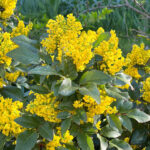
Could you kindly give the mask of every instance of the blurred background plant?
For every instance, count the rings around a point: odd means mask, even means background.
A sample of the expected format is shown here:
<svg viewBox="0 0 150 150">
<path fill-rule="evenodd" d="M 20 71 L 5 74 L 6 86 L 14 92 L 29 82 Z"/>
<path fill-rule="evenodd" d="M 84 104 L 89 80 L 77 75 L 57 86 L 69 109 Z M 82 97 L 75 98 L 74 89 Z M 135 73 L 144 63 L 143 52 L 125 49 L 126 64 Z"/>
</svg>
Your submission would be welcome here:
<svg viewBox="0 0 150 150">
<path fill-rule="evenodd" d="M 21 14 L 20 17 L 22 19 L 26 22 L 31 21 L 34 23 L 33 31 L 30 36 L 35 38 L 36 37 L 40 37 L 36 34 L 42 34 L 42 31 L 49 18 L 54 18 L 58 14 L 63 14 L 64 16 L 69 13 L 73 13 L 81 21 L 83 25 L 85 30 L 91 29 L 96 30 L 100 25 L 107 31 L 114 29 L 117 33 L 120 39 L 119 47 L 123 50 L 125 56 L 129 51 L 130 51 L 133 43 L 138 43 L 145 42 L 146 46 L 150 47 L 150 0 L 128 0 L 130 1 L 124 0 L 41 0 L 18 0 L 17 8 L 18 8 L 16 13 Z"/>
</svg>

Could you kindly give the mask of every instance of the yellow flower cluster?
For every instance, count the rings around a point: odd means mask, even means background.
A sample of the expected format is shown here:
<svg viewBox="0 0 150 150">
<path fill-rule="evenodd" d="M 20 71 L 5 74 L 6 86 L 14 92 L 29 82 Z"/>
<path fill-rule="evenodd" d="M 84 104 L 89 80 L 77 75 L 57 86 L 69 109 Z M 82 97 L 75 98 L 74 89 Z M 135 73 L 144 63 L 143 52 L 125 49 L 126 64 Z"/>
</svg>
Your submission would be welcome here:
<svg viewBox="0 0 150 150">
<path fill-rule="evenodd" d="M 89 122 L 93 123 L 94 121 L 94 116 L 97 115 L 106 114 L 110 114 L 117 113 L 117 111 L 116 107 L 113 107 L 113 108 L 110 106 L 112 102 L 114 102 L 116 99 L 113 98 L 108 96 L 104 90 L 100 90 L 101 96 L 100 94 L 101 102 L 100 104 L 97 104 L 93 98 L 87 95 L 86 94 L 83 98 L 83 101 L 78 100 L 74 102 L 73 106 L 76 108 L 85 107 L 87 108 L 87 122 Z"/>
<path fill-rule="evenodd" d="M 27 36 L 29 32 L 32 28 L 33 24 L 31 23 L 29 23 L 26 27 L 23 21 L 21 19 L 18 23 L 18 26 L 14 28 L 13 29 L 11 35 L 11 37 L 15 37 L 20 35 L 24 35 Z"/>
<path fill-rule="evenodd" d="M 141 46 L 135 45 L 134 44 L 131 52 L 132 53 L 128 53 L 127 55 L 126 62 L 127 69 L 125 69 L 125 73 L 137 79 L 138 79 L 142 76 L 138 73 L 138 69 L 134 66 L 138 65 L 142 65 L 142 66 L 146 65 L 146 64 L 150 58 L 150 50 L 144 50 L 144 44 L 139 45 Z"/>
<path fill-rule="evenodd" d="M 16 6 L 17 0 L 0 0 L 0 18 L 2 19 L 6 19 L 10 17 L 12 15 L 14 10 Z"/>
<path fill-rule="evenodd" d="M 66 20 L 62 15 L 58 15 L 56 18 L 56 22 L 55 20 L 49 20 L 48 24 L 47 24 L 49 36 L 44 40 L 42 41 L 42 45 L 47 48 L 46 49 L 49 54 L 53 54 L 56 49 L 58 50 L 58 55 L 57 59 L 61 62 L 63 57 L 67 56 L 72 58 L 73 59 L 73 63 L 76 65 L 77 71 L 81 71 L 85 69 L 85 65 L 89 63 L 89 62 L 93 56 L 92 49 L 92 44 L 96 39 L 96 34 L 94 31 L 82 32 L 81 33 L 82 27 L 82 26 L 80 22 L 76 21 L 76 18 L 71 14 L 69 14 Z"/>
<path fill-rule="evenodd" d="M 59 126 L 57 129 L 57 133 L 54 135 L 53 140 L 49 142 L 46 146 L 46 150 L 55 150 L 55 148 L 60 147 L 60 146 L 65 147 L 65 144 L 69 143 L 73 140 L 73 136 L 71 135 L 70 134 L 69 130 L 65 131 L 67 132 L 63 134 L 65 135 L 61 136 L 61 129 Z"/>
<path fill-rule="evenodd" d="M 1 31 L 0 36 L 0 51 L 1 49 L 0 54 L 0 64 L 3 64 L 7 66 L 10 66 L 11 62 L 11 58 L 6 56 L 7 53 L 16 48 L 17 48 L 17 44 L 16 46 L 11 40 L 11 36 L 10 33 L 4 32 L 6 33 L 2 33 Z"/>
<path fill-rule="evenodd" d="M 125 61 L 123 55 L 122 57 L 122 53 L 121 49 L 118 48 L 118 41 L 119 41 L 114 30 L 111 30 L 110 32 L 111 36 L 109 40 L 107 41 L 105 41 L 105 40 L 100 43 L 98 47 L 95 48 L 94 52 L 99 55 L 102 56 L 103 59 L 104 60 L 100 62 L 100 69 L 113 75 L 121 70 L 124 65 L 125 65 L 124 62 Z M 101 34 L 105 32 L 104 31 L 101 27 L 97 32 Z"/>
<path fill-rule="evenodd" d="M 27 105 L 26 110 L 27 111 L 33 114 L 35 114 L 39 116 L 44 118 L 47 121 L 52 122 L 59 123 L 61 120 L 57 118 L 57 114 L 60 112 L 57 110 L 56 109 L 59 103 L 54 101 L 57 100 L 55 99 L 57 98 L 53 96 L 53 93 L 45 94 L 34 93 L 35 97 L 36 97 L 33 102 L 31 102 Z"/>
<path fill-rule="evenodd" d="M 68 36 L 73 36 L 75 37 L 80 34 L 80 30 L 82 30 L 82 26 L 81 23 L 76 21 L 75 17 L 71 14 L 69 14 L 66 20 L 62 15 L 58 15 L 56 18 L 56 21 L 51 19 L 49 21 L 46 27 L 48 28 L 47 33 L 49 34 L 47 39 L 46 37 L 46 39 L 42 41 L 42 45 L 45 47 L 49 54 L 55 53 L 54 52 L 56 49 L 59 44 L 60 46 L 60 41 L 65 35 Z"/>
<path fill-rule="evenodd" d="M 86 33 L 87 32 L 82 32 L 79 36 L 73 37 L 75 36 L 70 34 L 66 36 L 65 36 L 60 40 L 60 44 L 58 48 L 58 59 L 60 62 L 63 55 L 64 55 L 69 57 L 73 59 L 73 63 L 76 65 L 77 71 L 83 71 L 87 65 L 94 55 L 92 51 L 93 43 L 96 39 L 96 33 L 93 31 L 89 31 Z"/>
<path fill-rule="evenodd" d="M 143 84 L 143 92 L 144 90 L 143 95 L 144 96 L 142 96 L 144 100 L 150 103 L 150 78 L 149 76 Z"/>
<path fill-rule="evenodd" d="M 104 33 L 104 29 L 100 27 L 97 31 L 97 32 L 89 30 L 90 31 L 85 32 L 85 31 L 81 32 L 82 28 L 82 26 L 80 22 L 76 21 L 76 18 L 71 14 L 69 14 L 66 19 L 61 15 L 56 16 L 56 21 L 51 19 L 47 24 L 48 30 L 47 29 L 48 37 L 40 43 L 42 43 L 43 47 L 46 47 L 46 49 L 49 54 L 53 54 L 55 51 L 59 53 L 57 58 L 60 62 L 67 57 L 73 58 L 72 59 L 74 64 L 76 65 L 77 71 L 83 71 L 88 63 L 93 58 L 94 54 L 97 54 L 103 57 L 103 60 L 100 65 L 100 69 L 101 69 L 114 75 L 117 72 L 119 72 L 124 64 L 124 57 L 122 57 L 122 52 L 118 47 L 118 39 L 116 36 L 115 31 L 110 31 L 111 36 L 109 40 L 101 42 L 99 46 L 95 48 L 94 52 L 93 53 L 94 46 L 93 48 L 93 43 L 97 40 L 100 35 L 100 34 Z"/>
<path fill-rule="evenodd" d="M 31 23 L 25 27 L 24 23 L 23 21 L 19 21 L 18 25 L 17 27 L 13 29 L 12 33 L 5 32 L 5 33 L 0 32 L 0 47 L 1 51 L 0 52 L 0 64 L 3 64 L 7 66 L 10 66 L 11 62 L 11 58 L 6 56 L 7 53 L 17 48 L 18 46 L 10 39 L 13 37 L 15 37 L 21 35 L 25 35 L 27 36 L 29 32 L 32 28 L 32 23 Z"/>
<path fill-rule="evenodd" d="M 8 81 L 15 82 L 20 75 L 22 73 L 20 71 L 16 71 L 12 73 L 7 72 L 5 73 L 5 77 Z"/>
<path fill-rule="evenodd" d="M 16 118 L 20 117 L 20 112 L 19 108 L 20 110 L 23 106 L 23 103 L 19 101 L 12 102 L 12 99 L 7 98 L 5 99 L 2 97 L 0 97 L 0 114 L 1 118 L 0 125 L 0 130 L 3 134 L 7 136 L 10 135 L 16 136 L 17 135 L 23 131 L 24 129 L 14 121 Z"/>
<path fill-rule="evenodd" d="M 0 77 L 0 88 L 3 88 L 4 84 L 5 86 L 6 84 L 3 79 L 3 78 Z"/>
</svg>

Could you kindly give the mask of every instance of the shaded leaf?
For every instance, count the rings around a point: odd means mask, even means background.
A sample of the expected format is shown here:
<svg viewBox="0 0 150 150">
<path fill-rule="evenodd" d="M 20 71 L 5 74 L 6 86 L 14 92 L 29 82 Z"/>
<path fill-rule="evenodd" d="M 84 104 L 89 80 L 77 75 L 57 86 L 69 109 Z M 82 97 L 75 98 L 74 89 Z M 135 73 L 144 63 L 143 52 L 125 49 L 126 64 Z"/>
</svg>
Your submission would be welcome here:
<svg viewBox="0 0 150 150">
<path fill-rule="evenodd" d="M 35 132 L 30 130 L 27 130 L 25 131 L 18 136 L 17 141 L 16 147 L 15 150 L 31 150 L 34 146 L 37 140 L 38 136 L 39 135 Z"/>
<path fill-rule="evenodd" d="M 52 126 L 48 123 L 47 122 L 45 123 L 38 128 L 38 131 L 42 137 L 50 141 L 51 140 L 53 139 L 53 131 Z"/>
<path fill-rule="evenodd" d="M 91 84 L 87 84 L 86 86 L 79 88 L 80 93 L 83 95 L 88 95 L 95 99 L 95 100 L 99 105 L 100 103 L 100 93 L 98 89 L 96 84 L 94 83 L 89 83 Z"/>
</svg>

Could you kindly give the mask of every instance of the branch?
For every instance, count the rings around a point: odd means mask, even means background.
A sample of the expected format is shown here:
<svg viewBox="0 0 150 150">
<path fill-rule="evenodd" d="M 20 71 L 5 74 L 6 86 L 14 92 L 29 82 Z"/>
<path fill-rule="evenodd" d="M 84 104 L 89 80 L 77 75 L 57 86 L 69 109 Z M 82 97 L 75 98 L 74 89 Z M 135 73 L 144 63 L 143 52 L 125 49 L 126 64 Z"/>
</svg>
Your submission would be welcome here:
<svg viewBox="0 0 150 150">
<path fill-rule="evenodd" d="M 128 2 L 128 0 L 125 0 L 126 6 L 127 7 L 140 14 L 144 16 L 149 19 L 150 19 L 150 15 L 141 11 L 136 8 L 135 8 L 129 4 L 131 3 Z"/>
<path fill-rule="evenodd" d="M 85 13 L 97 10 L 103 8 L 107 8 L 105 7 L 110 8 L 118 8 L 126 6 L 126 4 L 119 4 L 121 5 L 117 5 L 103 6 L 98 6 L 88 10 L 85 10 L 81 13 Z"/>
<path fill-rule="evenodd" d="M 150 12 L 149 14 L 146 9 L 141 5 L 143 4 L 139 4 L 136 0 L 133 0 L 136 5 L 137 6 L 143 10 L 146 14 L 150 16 Z"/>
</svg>

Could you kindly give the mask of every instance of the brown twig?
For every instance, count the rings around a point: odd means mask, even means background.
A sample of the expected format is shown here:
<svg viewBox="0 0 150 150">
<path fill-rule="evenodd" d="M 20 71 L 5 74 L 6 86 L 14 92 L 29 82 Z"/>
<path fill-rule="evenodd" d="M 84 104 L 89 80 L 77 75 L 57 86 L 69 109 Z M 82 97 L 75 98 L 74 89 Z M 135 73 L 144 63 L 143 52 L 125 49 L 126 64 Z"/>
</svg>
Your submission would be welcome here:
<svg viewBox="0 0 150 150">
<path fill-rule="evenodd" d="M 97 10 L 103 8 L 107 8 L 105 7 L 110 8 L 117 8 L 127 6 L 124 4 L 119 4 L 121 5 L 117 5 L 103 6 L 99 5 L 99 6 L 86 10 L 85 10 L 81 13 L 85 13 Z"/>
<path fill-rule="evenodd" d="M 126 7 L 127 7 L 140 14 L 144 16 L 149 19 L 150 19 L 150 15 L 144 12 L 143 12 L 132 6 L 130 4 L 128 1 L 129 0 L 125 0 Z"/>
<path fill-rule="evenodd" d="M 149 14 L 144 7 L 143 8 L 142 4 L 140 4 L 136 1 L 138 0 L 133 0 L 136 5 L 137 6 L 145 12 L 146 14 L 150 16 L 150 12 Z"/>
</svg>

